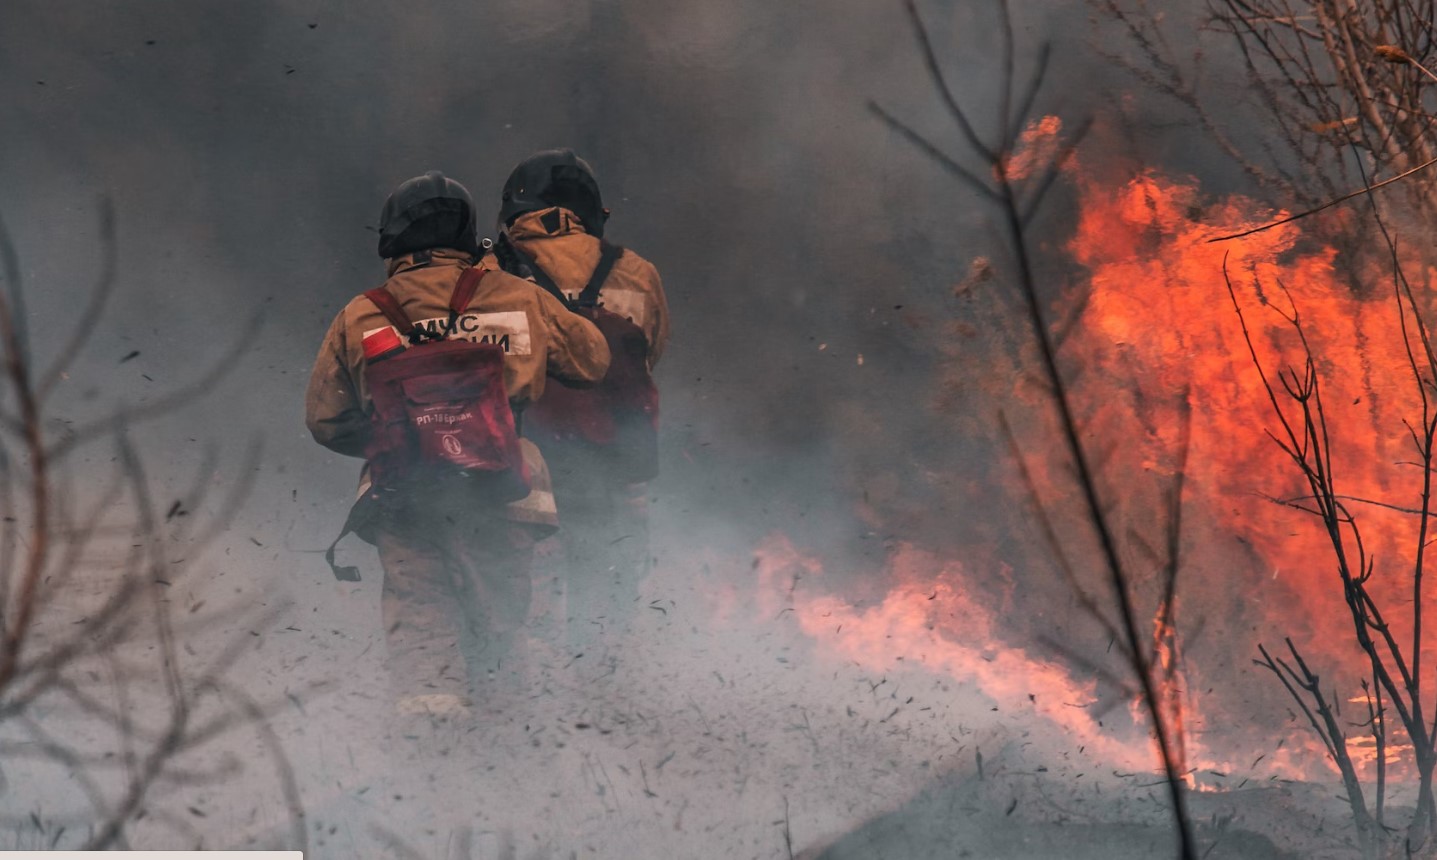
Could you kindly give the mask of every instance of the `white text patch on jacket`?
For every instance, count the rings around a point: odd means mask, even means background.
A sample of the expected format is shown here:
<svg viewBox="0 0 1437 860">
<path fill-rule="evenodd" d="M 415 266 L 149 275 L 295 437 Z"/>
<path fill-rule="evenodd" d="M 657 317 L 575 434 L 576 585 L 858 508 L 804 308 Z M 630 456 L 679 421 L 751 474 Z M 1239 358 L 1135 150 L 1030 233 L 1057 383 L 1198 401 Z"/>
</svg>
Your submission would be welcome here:
<svg viewBox="0 0 1437 860">
<path fill-rule="evenodd" d="M 654 323 L 655 312 L 652 299 L 637 290 L 621 288 L 604 288 L 600 295 L 600 303 L 603 308 L 629 320 L 646 332 L 651 331 Z"/>
<path fill-rule="evenodd" d="M 495 343 L 502 347 L 506 354 L 527 355 L 531 354 L 530 332 L 527 314 L 521 311 L 505 311 L 486 313 L 464 313 L 456 318 L 454 330 L 448 332 L 447 340 L 465 340 L 477 343 Z M 415 322 L 417 326 L 433 334 L 444 331 L 448 321 L 448 317 L 435 317 Z M 373 331 L 366 331 L 363 336 L 368 336 Z"/>
</svg>

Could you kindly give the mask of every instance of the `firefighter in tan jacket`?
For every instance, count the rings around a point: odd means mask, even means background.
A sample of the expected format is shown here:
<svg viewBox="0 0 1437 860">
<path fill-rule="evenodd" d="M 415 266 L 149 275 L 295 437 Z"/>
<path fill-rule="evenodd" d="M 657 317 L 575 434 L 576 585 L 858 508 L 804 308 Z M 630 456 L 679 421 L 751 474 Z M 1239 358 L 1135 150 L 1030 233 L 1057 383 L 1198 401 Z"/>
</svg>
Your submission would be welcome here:
<svg viewBox="0 0 1437 860">
<path fill-rule="evenodd" d="M 498 221 L 500 236 L 495 255 L 504 269 L 533 280 L 571 303 L 591 303 L 630 322 L 640 336 L 645 378 L 659 360 L 669 339 L 669 315 L 662 283 L 654 265 L 633 251 L 610 246 L 602 240 L 609 211 L 603 207 L 598 183 L 590 166 L 568 149 L 540 151 L 515 167 L 505 185 Z M 550 465 L 558 507 L 565 524 L 554 552 L 565 587 L 567 641 L 571 648 L 583 650 L 624 631 L 636 612 L 639 585 L 649 566 L 649 538 L 646 481 L 657 468 L 657 450 L 650 451 L 651 469 L 638 471 L 610 468 L 603 449 L 574 438 L 578 433 L 549 432 L 548 425 L 536 421 L 534 437 Z M 657 391 L 653 389 L 652 431 L 656 441 Z M 536 408 L 536 419 L 550 412 L 543 400 Z M 550 386 L 551 399 L 560 392 L 559 386 Z M 565 399 L 565 408 L 582 403 Z M 618 371 L 618 356 L 609 380 Z"/>
<path fill-rule="evenodd" d="M 523 671 L 522 636 L 518 635 L 530 603 L 533 544 L 556 527 L 555 507 L 543 459 L 533 444 L 521 439 L 533 489 L 527 498 L 508 504 L 473 492 L 417 493 L 379 500 L 366 491 L 367 471 L 350 524 L 355 532 L 376 545 L 384 572 L 381 606 L 391 671 L 400 713 L 466 715 L 475 692 L 486 696 L 507 685 L 488 683 Z M 451 338 L 498 344 L 504 351 L 504 381 L 511 406 L 521 425 L 523 407 L 542 395 L 548 376 L 578 384 L 601 380 L 609 363 L 609 350 L 597 328 L 535 285 L 497 270 L 486 273 L 466 311 L 450 322 L 448 304 L 460 274 L 479 256 L 472 198 L 463 186 L 435 171 L 405 182 L 388 198 L 381 216 L 379 250 L 387 265 L 386 287 L 415 325 Z M 316 358 L 306 396 L 306 422 L 316 442 L 344 455 L 364 457 L 373 408 L 365 378 L 364 337 L 390 323 L 370 300 L 360 295 L 334 318 Z"/>
</svg>

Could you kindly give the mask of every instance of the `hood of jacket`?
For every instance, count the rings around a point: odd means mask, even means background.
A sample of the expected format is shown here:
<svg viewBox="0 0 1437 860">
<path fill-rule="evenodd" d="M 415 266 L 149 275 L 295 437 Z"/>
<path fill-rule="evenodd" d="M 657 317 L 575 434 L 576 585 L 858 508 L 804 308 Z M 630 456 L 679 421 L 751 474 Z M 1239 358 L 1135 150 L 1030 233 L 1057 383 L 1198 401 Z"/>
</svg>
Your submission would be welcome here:
<svg viewBox="0 0 1437 860">
<path fill-rule="evenodd" d="M 432 265 L 468 266 L 475 262 L 474 254 L 458 249 L 442 247 L 422 250 L 385 259 L 387 277 L 392 277 L 401 272 Z"/>
<path fill-rule="evenodd" d="M 587 233 L 580 219 L 569 210 L 560 206 L 523 214 L 505 231 L 510 241 L 543 269 L 561 290 L 572 297 L 583 289 L 597 264 L 601 251 L 599 239 Z"/>
</svg>

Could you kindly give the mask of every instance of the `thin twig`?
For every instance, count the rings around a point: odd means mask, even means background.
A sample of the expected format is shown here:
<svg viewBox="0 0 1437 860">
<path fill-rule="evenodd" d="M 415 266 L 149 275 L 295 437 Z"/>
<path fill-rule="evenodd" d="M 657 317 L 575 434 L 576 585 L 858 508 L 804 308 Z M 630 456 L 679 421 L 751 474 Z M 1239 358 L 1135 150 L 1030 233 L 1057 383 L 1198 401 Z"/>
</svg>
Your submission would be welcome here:
<svg viewBox="0 0 1437 860">
<path fill-rule="evenodd" d="M 1271 229 L 1306 217 L 1401 180 L 1421 171 L 1437 163 L 1437 156 L 1398 175 L 1383 181 L 1340 196 L 1321 205 L 1252 229 L 1206 240 L 1210 243 L 1228 241 L 1241 238 Z"/>
</svg>

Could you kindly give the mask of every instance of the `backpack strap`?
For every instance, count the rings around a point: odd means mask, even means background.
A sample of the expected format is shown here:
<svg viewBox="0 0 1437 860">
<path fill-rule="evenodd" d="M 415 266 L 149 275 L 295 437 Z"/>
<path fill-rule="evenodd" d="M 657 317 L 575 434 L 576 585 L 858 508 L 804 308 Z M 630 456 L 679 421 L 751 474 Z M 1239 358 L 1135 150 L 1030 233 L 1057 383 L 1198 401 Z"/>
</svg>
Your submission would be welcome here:
<svg viewBox="0 0 1437 860">
<path fill-rule="evenodd" d="M 375 304 L 392 325 L 404 336 L 410 336 L 414 326 L 413 322 L 404 311 L 396 298 L 384 286 L 366 291 L 363 295 Z"/>
<path fill-rule="evenodd" d="M 429 336 L 427 332 L 422 335 L 416 333 L 415 326 L 395 297 L 384 286 L 364 292 L 364 296 L 370 300 L 396 329 L 413 344 Z M 464 269 L 457 281 L 449 303 L 450 316 L 448 330 L 452 331 L 455 320 L 467 308 L 487 270 L 475 265 Z"/>
<path fill-rule="evenodd" d="M 486 269 L 476 266 L 466 267 L 461 274 L 455 286 L 449 305 L 451 316 L 451 330 L 454 319 L 465 311 L 475 295 L 479 283 L 487 273 Z"/>
<path fill-rule="evenodd" d="M 620 246 L 601 240 L 601 253 L 596 267 L 587 284 L 576 301 L 576 305 L 580 307 L 596 307 L 599 293 L 604 282 L 608 277 L 616 261 L 623 253 L 624 249 Z"/>
</svg>

